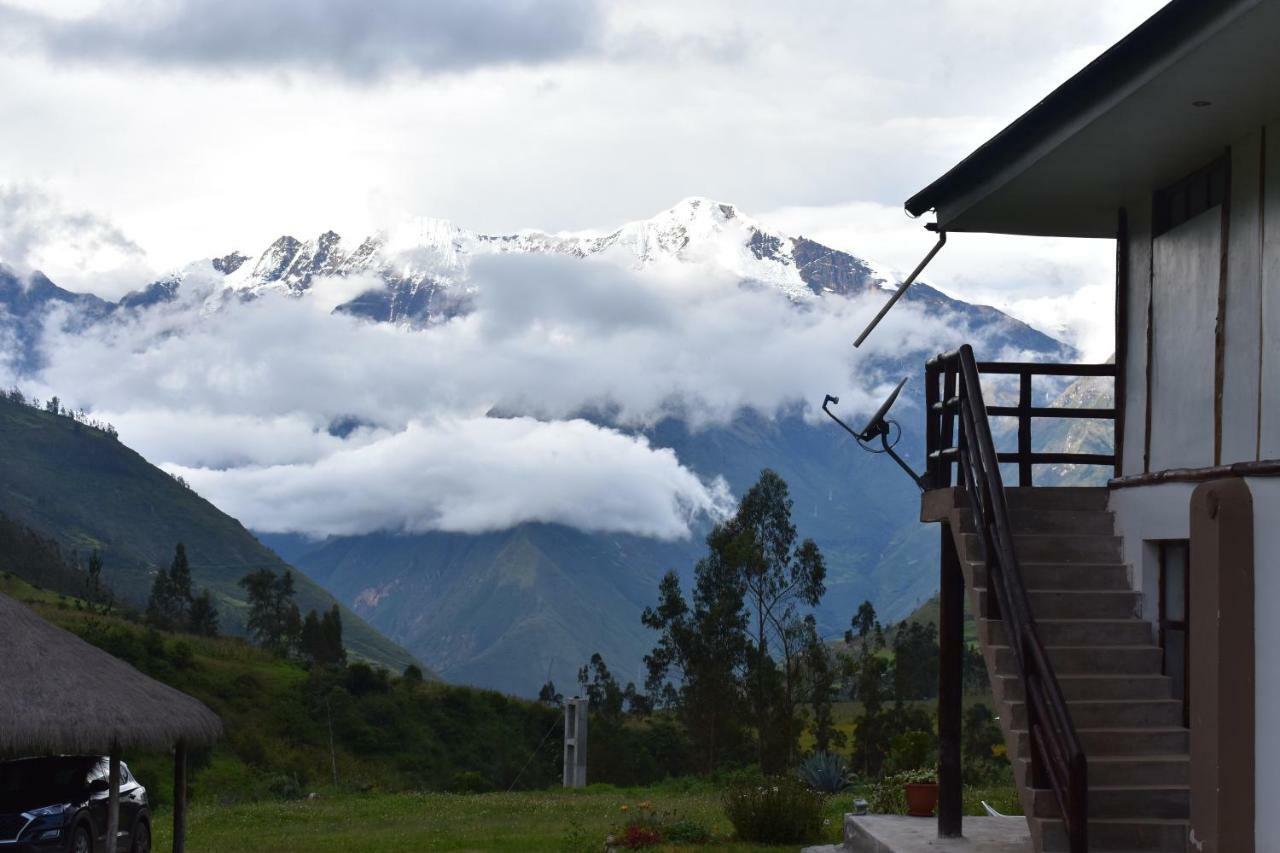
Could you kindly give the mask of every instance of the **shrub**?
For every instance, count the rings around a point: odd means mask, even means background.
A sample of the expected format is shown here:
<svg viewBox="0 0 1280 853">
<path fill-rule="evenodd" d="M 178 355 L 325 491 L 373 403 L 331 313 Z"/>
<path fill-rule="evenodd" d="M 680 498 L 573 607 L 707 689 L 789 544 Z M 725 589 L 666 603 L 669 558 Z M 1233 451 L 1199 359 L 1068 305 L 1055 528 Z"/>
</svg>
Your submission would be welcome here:
<svg viewBox="0 0 1280 853">
<path fill-rule="evenodd" d="M 491 792 L 495 788 L 488 778 L 476 771 L 462 771 L 455 774 L 449 787 L 449 792 L 461 794 L 477 794 Z"/>
<path fill-rule="evenodd" d="M 935 764 L 936 760 L 936 737 L 930 732 L 917 730 L 905 732 L 894 737 L 891 742 L 890 752 L 886 764 L 886 769 L 893 773 L 900 773 Z"/>
<path fill-rule="evenodd" d="M 798 770 L 799 778 L 812 789 L 827 794 L 836 794 L 849 787 L 848 770 L 846 763 L 840 756 L 824 752 L 818 752 L 803 761 Z"/>
<path fill-rule="evenodd" d="M 884 777 L 871 788 L 868 798 L 869 811 L 876 814 L 907 814 L 907 805 L 904 786 L 910 783 L 936 782 L 936 771 L 930 768 L 905 771 Z"/>
<path fill-rule="evenodd" d="M 762 782 L 733 785 L 726 793 L 724 803 L 725 812 L 739 839 L 750 842 L 786 844 L 808 842 L 816 839 L 821 834 L 823 810 L 826 798 L 824 794 L 809 789 L 797 779 L 789 777 L 766 778 Z"/>
<path fill-rule="evenodd" d="M 695 821 L 687 819 L 679 819 L 668 825 L 665 831 L 665 838 L 668 842 L 680 844 L 705 844 L 710 842 L 712 838 L 711 832 L 703 825 Z"/>
</svg>

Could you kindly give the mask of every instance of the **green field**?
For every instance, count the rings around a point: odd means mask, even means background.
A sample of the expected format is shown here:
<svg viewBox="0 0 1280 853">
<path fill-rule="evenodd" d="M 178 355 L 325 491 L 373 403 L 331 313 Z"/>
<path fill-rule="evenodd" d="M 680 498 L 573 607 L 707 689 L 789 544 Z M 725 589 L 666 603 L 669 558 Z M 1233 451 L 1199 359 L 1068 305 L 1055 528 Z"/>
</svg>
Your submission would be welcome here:
<svg viewBox="0 0 1280 853">
<path fill-rule="evenodd" d="M 341 794 L 312 800 L 274 801 L 224 806 L 195 803 L 190 814 L 187 849 L 195 853 L 394 853 L 401 851 L 517 851 L 533 853 L 584 853 L 602 850 L 605 836 L 622 824 L 624 804 L 633 810 L 641 801 L 649 801 L 657 811 L 673 811 L 710 829 L 717 840 L 708 845 L 659 847 L 650 849 L 739 853 L 798 850 L 800 845 L 771 846 L 736 843 L 720 805 L 720 794 L 707 783 L 672 783 L 651 788 L 626 790 L 597 785 L 574 793 L 559 790 L 471 795 L 437 793 Z M 967 814 L 980 814 L 983 798 L 999 808 L 1016 809 L 1016 795 L 1011 788 L 966 790 L 965 809 Z M 826 836 L 815 843 L 838 842 L 843 814 L 848 810 L 854 793 L 845 793 L 828 801 Z M 157 850 L 169 849 L 169 826 L 157 826 Z M 170 817 L 162 813 L 156 817 L 161 824 Z"/>
</svg>

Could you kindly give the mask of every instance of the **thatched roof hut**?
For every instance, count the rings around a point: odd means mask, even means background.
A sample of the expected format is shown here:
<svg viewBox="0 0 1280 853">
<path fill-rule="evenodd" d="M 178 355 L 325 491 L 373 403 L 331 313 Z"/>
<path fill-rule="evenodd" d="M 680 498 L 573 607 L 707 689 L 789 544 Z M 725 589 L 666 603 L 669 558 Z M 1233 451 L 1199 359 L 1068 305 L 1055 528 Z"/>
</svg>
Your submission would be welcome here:
<svg viewBox="0 0 1280 853">
<path fill-rule="evenodd" d="M 185 816 L 185 755 L 187 746 L 209 746 L 223 733 L 220 718 L 198 700 L 140 673 L 130 665 L 57 626 L 52 625 L 24 605 L 0 593 L 0 701 L 0 758 L 72 754 L 110 755 L 112 813 L 118 800 L 118 766 L 121 749 L 173 749 L 175 754 L 175 850 L 179 850 Z"/>
</svg>

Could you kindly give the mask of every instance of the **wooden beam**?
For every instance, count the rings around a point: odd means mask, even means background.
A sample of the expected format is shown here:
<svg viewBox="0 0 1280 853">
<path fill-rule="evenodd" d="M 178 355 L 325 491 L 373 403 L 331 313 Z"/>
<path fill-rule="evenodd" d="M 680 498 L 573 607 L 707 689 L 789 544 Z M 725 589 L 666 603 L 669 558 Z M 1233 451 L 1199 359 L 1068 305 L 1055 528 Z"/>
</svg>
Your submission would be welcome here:
<svg viewBox="0 0 1280 853">
<path fill-rule="evenodd" d="M 1214 465 L 1220 465 L 1222 461 L 1224 388 L 1225 384 L 1226 317 L 1229 271 L 1229 254 L 1231 195 L 1231 152 L 1229 148 L 1225 156 L 1226 162 L 1225 194 L 1221 205 L 1220 230 L 1220 262 L 1215 329 L 1214 399 Z"/>
<path fill-rule="evenodd" d="M 939 734 L 938 799 L 938 834 L 942 839 L 962 836 L 962 811 L 961 725 L 963 690 L 962 675 L 964 646 L 963 619 L 964 579 L 953 533 L 948 523 L 939 524 L 941 541 L 940 580 L 938 730 Z"/>
<path fill-rule="evenodd" d="M 174 748 L 173 838 L 172 848 L 173 853 L 185 853 L 185 838 L 187 803 L 187 775 L 186 771 L 187 757 L 185 742 L 179 741 Z"/>
<path fill-rule="evenodd" d="M 1115 462 L 1115 477 L 1123 476 L 1123 451 L 1125 430 L 1126 376 L 1128 350 L 1129 242 L 1127 209 L 1121 207 L 1118 212 L 1116 246 L 1115 319 L 1115 348 L 1114 357 L 1116 370 L 1114 388 L 1115 425 L 1114 432 Z"/>
<path fill-rule="evenodd" d="M 109 774 L 108 781 L 109 785 L 107 821 L 105 842 L 108 853 L 115 853 L 118 846 L 119 824 L 120 780 L 120 751 L 118 745 L 113 745 L 109 757 Z"/>
</svg>

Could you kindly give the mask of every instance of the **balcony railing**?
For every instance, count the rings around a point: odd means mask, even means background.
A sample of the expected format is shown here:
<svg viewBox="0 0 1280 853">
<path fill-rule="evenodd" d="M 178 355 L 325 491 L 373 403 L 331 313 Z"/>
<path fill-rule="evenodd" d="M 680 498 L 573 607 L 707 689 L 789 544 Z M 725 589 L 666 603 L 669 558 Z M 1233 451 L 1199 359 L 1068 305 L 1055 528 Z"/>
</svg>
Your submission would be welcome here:
<svg viewBox="0 0 1280 853">
<path fill-rule="evenodd" d="M 985 406 L 987 418 L 1017 418 L 1017 451 L 995 453 L 995 462 L 1017 464 L 1019 486 L 1033 486 L 1033 466 L 1039 464 L 1062 464 L 1115 466 L 1116 454 L 1053 452 L 1033 451 L 1032 418 L 1097 419 L 1116 420 L 1116 408 L 1078 408 L 1033 406 L 1032 377 L 1037 376 L 1116 377 L 1115 364 L 1065 364 L 974 361 L 974 365 L 978 375 L 1017 375 L 1019 387 L 1017 406 Z M 952 485 L 952 464 L 959 461 L 959 448 L 955 446 L 959 352 L 936 357 L 926 364 L 926 419 L 927 483 L 932 489 Z"/>
</svg>

